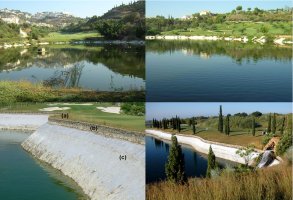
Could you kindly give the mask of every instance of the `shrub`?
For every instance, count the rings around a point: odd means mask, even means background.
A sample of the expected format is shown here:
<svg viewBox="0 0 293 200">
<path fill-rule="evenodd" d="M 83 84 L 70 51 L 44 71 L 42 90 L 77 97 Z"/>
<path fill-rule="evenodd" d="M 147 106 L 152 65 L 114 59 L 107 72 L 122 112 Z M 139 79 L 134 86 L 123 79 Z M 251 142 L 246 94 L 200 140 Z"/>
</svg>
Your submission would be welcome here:
<svg viewBox="0 0 293 200">
<path fill-rule="evenodd" d="M 292 146 L 292 132 L 288 132 L 282 135 L 280 140 L 277 145 L 276 150 L 276 154 L 279 155 L 283 155 L 286 151 L 288 149 Z"/>
</svg>

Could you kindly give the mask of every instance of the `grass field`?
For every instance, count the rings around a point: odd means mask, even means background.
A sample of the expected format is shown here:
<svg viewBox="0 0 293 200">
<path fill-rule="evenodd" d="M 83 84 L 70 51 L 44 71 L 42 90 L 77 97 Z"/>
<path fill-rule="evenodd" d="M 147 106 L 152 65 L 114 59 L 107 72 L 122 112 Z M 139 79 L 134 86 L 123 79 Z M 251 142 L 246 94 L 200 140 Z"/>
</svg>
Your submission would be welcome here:
<svg viewBox="0 0 293 200">
<path fill-rule="evenodd" d="M 94 105 L 66 105 L 63 103 L 18 103 L 12 105 L 0 107 L 0 112 L 14 112 L 43 113 L 39 109 L 51 107 L 70 107 L 70 109 L 65 111 L 52 111 L 52 117 L 61 119 L 61 115 L 57 113 L 69 113 L 70 120 L 72 120 L 106 125 L 123 129 L 136 131 L 143 132 L 145 128 L 144 116 L 135 116 L 123 114 L 119 114 L 109 113 L 103 112 L 95 107 L 104 107 L 113 106 L 113 103 L 90 103 Z"/>
<path fill-rule="evenodd" d="M 160 34 L 165 35 L 183 35 L 190 36 L 194 35 L 215 36 L 246 36 L 250 37 L 268 35 L 287 35 L 291 36 L 292 30 L 291 23 L 287 22 L 275 22 L 271 23 L 267 22 L 260 23 L 250 22 L 226 22 L 222 24 L 214 24 L 212 29 L 210 28 L 205 29 L 199 28 L 189 28 L 185 30 L 181 29 L 163 32 Z"/>
<path fill-rule="evenodd" d="M 77 88 L 67 88 L 53 89 L 49 87 L 45 87 L 42 83 L 36 83 L 36 84 L 26 81 L 0 81 L 0 105 L 6 105 L 17 102 L 54 102 L 59 101 L 63 102 L 70 101 L 72 102 L 77 101 L 93 101 L 114 102 L 139 101 L 144 101 L 145 97 L 145 91 L 112 92 L 107 92 L 87 91 Z"/>
<path fill-rule="evenodd" d="M 67 33 L 53 32 L 51 33 L 50 33 L 46 36 L 44 38 L 40 38 L 40 41 L 45 42 L 63 42 L 78 41 L 85 40 L 98 39 L 103 37 L 98 33 L 96 32 L 89 32 L 71 33 Z"/>
<path fill-rule="evenodd" d="M 223 143 L 236 145 L 245 146 L 252 144 L 256 147 L 254 148 L 262 149 L 263 147 L 262 140 L 264 136 L 262 136 L 261 132 L 256 130 L 256 133 L 254 137 L 253 135 L 246 130 L 239 130 L 231 131 L 229 136 L 225 135 L 225 133 L 221 133 L 214 129 L 210 129 L 206 130 L 205 128 L 197 128 L 197 131 L 195 135 L 196 136 L 200 137 L 206 140 Z M 193 135 L 192 129 L 190 128 L 182 127 L 182 132 L 181 130 L 180 134 Z M 178 133 L 178 131 L 175 131 L 171 129 L 166 129 L 168 130 L 162 130 L 167 132 Z"/>
<path fill-rule="evenodd" d="M 178 200 L 176 199 L 185 200 L 207 200 L 211 199 L 218 200 L 230 200 L 241 199 L 246 200 L 250 199 L 257 200 L 261 200 L 265 199 L 270 200 L 292 200 L 292 167 L 291 163 L 284 163 L 277 166 L 261 169 L 247 173 L 232 173 L 227 172 L 218 177 L 210 179 L 198 178 L 192 178 L 188 180 L 188 184 L 183 185 L 179 185 L 172 183 L 166 181 L 147 185 L 146 190 L 146 199 L 151 200 Z"/>
</svg>

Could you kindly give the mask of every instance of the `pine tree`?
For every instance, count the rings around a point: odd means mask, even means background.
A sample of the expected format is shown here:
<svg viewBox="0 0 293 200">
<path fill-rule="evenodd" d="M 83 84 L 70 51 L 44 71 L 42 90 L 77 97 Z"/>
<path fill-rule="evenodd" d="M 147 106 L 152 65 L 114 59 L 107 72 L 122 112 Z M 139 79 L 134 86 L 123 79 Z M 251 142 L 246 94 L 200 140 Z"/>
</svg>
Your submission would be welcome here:
<svg viewBox="0 0 293 200">
<path fill-rule="evenodd" d="M 180 145 L 178 144 L 177 137 L 173 135 L 172 138 L 172 144 L 169 153 L 168 160 L 165 166 L 165 172 L 168 180 L 169 180 L 176 183 L 182 184 L 186 182 L 186 176 L 184 170 L 184 155 L 182 154 L 182 150 Z"/>
<path fill-rule="evenodd" d="M 195 122 L 195 118 L 193 116 L 192 121 L 193 133 L 195 136 L 196 131 Z"/>
<path fill-rule="evenodd" d="M 284 132 L 285 122 L 285 117 L 282 118 L 281 127 L 281 129 L 280 132 L 282 136 Z"/>
<path fill-rule="evenodd" d="M 206 175 L 206 177 L 210 178 L 211 176 L 211 170 L 215 169 L 216 167 L 216 158 L 213 151 L 211 146 L 210 145 L 208 156 L 208 165 Z"/>
<path fill-rule="evenodd" d="M 276 114 L 274 113 L 272 121 L 272 133 L 275 134 L 276 132 Z"/>
<path fill-rule="evenodd" d="M 252 125 L 252 135 L 255 136 L 255 118 L 253 116 Z"/>
<path fill-rule="evenodd" d="M 268 129 L 267 130 L 269 134 L 271 131 L 271 112 L 268 117 Z"/>
<path fill-rule="evenodd" d="M 219 117 L 218 122 L 218 131 L 222 133 L 223 133 L 223 121 L 222 110 L 222 106 L 220 105 Z"/>
</svg>

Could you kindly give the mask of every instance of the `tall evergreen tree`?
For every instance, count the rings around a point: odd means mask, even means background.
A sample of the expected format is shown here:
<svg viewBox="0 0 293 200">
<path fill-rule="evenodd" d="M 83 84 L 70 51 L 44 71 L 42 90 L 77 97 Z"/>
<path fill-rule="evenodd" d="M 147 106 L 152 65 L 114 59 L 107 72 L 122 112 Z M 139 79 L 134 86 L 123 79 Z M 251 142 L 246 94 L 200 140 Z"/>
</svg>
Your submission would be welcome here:
<svg viewBox="0 0 293 200">
<path fill-rule="evenodd" d="M 229 136 L 230 132 L 230 127 L 229 120 L 229 116 L 228 114 L 226 118 L 225 129 L 225 134 Z"/>
<path fill-rule="evenodd" d="M 267 130 L 269 134 L 271 131 L 271 112 L 268 117 L 268 127 Z"/>
<path fill-rule="evenodd" d="M 223 121 L 222 110 L 222 106 L 220 105 L 219 117 L 218 122 L 218 131 L 222 133 L 223 133 Z"/>
<path fill-rule="evenodd" d="M 216 158 L 211 146 L 210 145 L 208 156 L 208 166 L 206 174 L 206 177 L 210 178 L 211 176 L 211 170 L 215 169 L 216 167 Z"/>
<path fill-rule="evenodd" d="M 253 116 L 252 123 L 252 135 L 255 136 L 255 118 Z"/>
<path fill-rule="evenodd" d="M 282 135 L 283 135 L 285 126 L 285 115 L 282 119 L 280 132 L 281 134 Z"/>
<path fill-rule="evenodd" d="M 176 183 L 183 184 L 185 181 L 186 183 L 186 176 L 184 170 L 184 155 L 182 154 L 182 150 L 180 145 L 178 144 L 177 137 L 173 135 L 172 138 L 172 144 L 169 153 L 168 160 L 165 166 L 165 172 L 168 180 L 169 180 Z"/>
<path fill-rule="evenodd" d="M 275 134 L 276 132 L 276 114 L 274 113 L 272 121 L 272 133 Z"/>
<path fill-rule="evenodd" d="M 287 127 L 286 128 L 289 133 L 292 133 L 292 114 L 289 114 L 287 117 Z"/>
<path fill-rule="evenodd" d="M 196 131 L 195 122 L 195 118 L 193 116 L 192 121 L 193 133 L 195 136 Z"/>
</svg>

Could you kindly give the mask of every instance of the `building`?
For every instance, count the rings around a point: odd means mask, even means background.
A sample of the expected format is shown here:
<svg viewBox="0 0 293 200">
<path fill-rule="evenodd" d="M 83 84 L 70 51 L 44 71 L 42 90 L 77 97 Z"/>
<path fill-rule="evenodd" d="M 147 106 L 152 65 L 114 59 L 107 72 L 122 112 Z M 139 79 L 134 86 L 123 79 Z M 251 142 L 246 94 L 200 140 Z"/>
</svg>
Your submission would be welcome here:
<svg viewBox="0 0 293 200">
<path fill-rule="evenodd" d="M 19 18 L 14 16 L 13 17 L 1 18 L 4 22 L 9 23 L 19 24 Z"/>
<path fill-rule="evenodd" d="M 184 15 L 186 16 L 182 16 L 181 19 L 182 20 L 188 20 L 192 19 L 192 16 L 188 15 Z"/>
<path fill-rule="evenodd" d="M 202 11 L 198 14 L 201 16 L 211 15 L 211 12 L 206 10 L 204 11 Z"/>
</svg>

